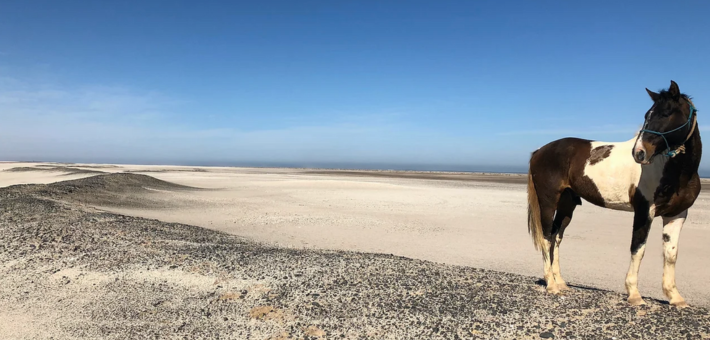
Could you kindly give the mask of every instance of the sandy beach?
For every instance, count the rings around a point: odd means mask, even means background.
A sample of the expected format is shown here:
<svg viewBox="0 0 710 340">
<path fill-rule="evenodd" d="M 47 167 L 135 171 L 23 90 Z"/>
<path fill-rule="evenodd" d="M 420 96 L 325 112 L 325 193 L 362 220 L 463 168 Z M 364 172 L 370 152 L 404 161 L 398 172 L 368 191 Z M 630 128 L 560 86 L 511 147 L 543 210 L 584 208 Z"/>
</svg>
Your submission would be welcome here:
<svg viewBox="0 0 710 340">
<path fill-rule="evenodd" d="M 467 268 L 485 271 L 486 275 L 523 275 L 509 278 L 540 293 L 531 300 L 547 299 L 559 305 L 559 298 L 546 297 L 534 280 L 542 278 L 542 262 L 527 235 L 525 177 L 520 175 L 418 172 L 243 168 L 19 163 L 0 163 L 0 187 L 25 188 L 5 198 L 26 195 L 54 200 L 91 214 L 106 214 L 200 227 L 285 252 L 343 252 L 347 254 L 378 254 L 406 258 L 439 268 Z M 632 314 L 636 312 L 623 306 L 624 278 L 628 267 L 632 214 L 599 208 L 585 202 L 577 210 L 561 247 L 561 263 L 563 276 L 575 289 L 564 304 L 587 299 L 598 290 L 618 300 L 615 308 Z M 690 212 L 681 236 L 677 275 L 678 289 L 698 315 L 707 315 L 706 307 L 710 306 L 710 272 L 706 265 L 710 257 L 710 207 L 708 191 L 703 191 Z M 639 288 L 650 304 L 648 314 L 681 313 L 665 305 L 661 287 L 662 266 L 661 221 L 657 218 L 653 224 L 639 279 Z M 79 185 L 57 191 L 35 186 L 14 186 L 20 184 L 47 184 L 118 173 L 126 175 L 113 187 L 106 187 L 103 182 L 94 189 Z M 22 256 L 13 254 L 1 264 L 6 274 L 21 261 Z M 501 338 L 520 338 L 518 333 L 499 331 Z M 410 338 L 385 331 L 383 338 Z M 145 275 L 170 275 L 157 268 Z M 564 335 L 566 331 L 551 327 L 550 334 Z M 30 318 L 15 307 L 15 318 Z M 128 190 L 132 182 L 143 190 Z M 707 318 L 699 324 L 707 329 Z"/>
<path fill-rule="evenodd" d="M 292 248 L 343 250 L 385 253 L 443 263 L 475 267 L 541 277 L 542 267 L 540 256 L 533 248 L 526 227 L 526 204 L 525 177 L 520 175 L 403 172 L 395 171 L 344 171 L 322 170 L 100 165 L 70 166 L 68 170 L 51 171 L 52 165 L 45 164 L 42 171 L 1 171 L 0 186 L 24 183 L 46 183 L 95 175 L 99 171 L 108 173 L 125 172 L 144 174 L 173 183 L 212 190 L 176 192 L 157 192 L 146 199 L 152 203 L 125 207 L 116 202 L 99 208 L 111 212 L 193 225 L 247 237 L 260 242 Z M 600 208 L 586 202 L 577 209 L 561 249 L 562 273 L 569 282 L 623 292 L 625 274 L 628 267 L 632 214 Z M 690 302 L 710 307 L 710 292 L 705 285 L 710 279 L 710 270 L 705 270 L 710 253 L 710 196 L 705 189 L 691 210 L 681 236 L 677 276 L 678 288 Z M 662 222 L 658 217 L 653 224 L 641 270 L 639 287 L 643 294 L 664 300 L 660 285 L 662 273 Z M 31 164 L 6 164 L 6 169 L 38 166 Z"/>
</svg>

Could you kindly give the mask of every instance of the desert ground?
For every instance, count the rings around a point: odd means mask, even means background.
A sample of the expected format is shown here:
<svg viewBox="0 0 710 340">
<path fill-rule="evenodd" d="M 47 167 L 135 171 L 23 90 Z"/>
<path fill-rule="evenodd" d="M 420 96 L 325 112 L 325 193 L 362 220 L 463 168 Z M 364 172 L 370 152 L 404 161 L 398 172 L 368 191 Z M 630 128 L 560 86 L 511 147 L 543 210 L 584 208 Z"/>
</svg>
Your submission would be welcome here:
<svg viewBox="0 0 710 340">
<path fill-rule="evenodd" d="M 538 281 L 542 276 L 542 262 L 527 233 L 525 175 L 421 172 L 70 164 L 0 162 L 0 222 L 3 228 L 0 268 L 0 333 L 15 338 L 124 338 L 126 334 L 164 338 L 194 338 L 216 336 L 239 339 L 354 338 L 619 338 L 710 338 L 710 269 L 706 266 L 710 258 L 710 191 L 703 191 L 690 212 L 681 236 L 676 280 L 679 290 L 692 307 L 680 310 L 667 305 L 661 290 L 662 263 L 660 218 L 654 222 L 640 273 L 639 288 L 649 305 L 636 308 L 625 305 L 624 278 L 629 263 L 632 213 L 602 209 L 586 202 L 578 207 L 561 248 L 562 274 L 574 290 L 562 296 L 548 296 Z"/>
</svg>

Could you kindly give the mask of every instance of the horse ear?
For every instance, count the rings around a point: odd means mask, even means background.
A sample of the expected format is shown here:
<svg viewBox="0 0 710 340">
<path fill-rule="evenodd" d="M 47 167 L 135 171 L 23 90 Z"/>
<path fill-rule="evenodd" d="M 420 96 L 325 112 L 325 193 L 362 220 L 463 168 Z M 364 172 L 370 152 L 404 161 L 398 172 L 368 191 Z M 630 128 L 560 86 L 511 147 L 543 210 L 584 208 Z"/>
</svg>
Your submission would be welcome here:
<svg viewBox="0 0 710 340">
<path fill-rule="evenodd" d="M 672 80 L 671 79 L 671 84 L 668 91 L 676 99 L 680 97 L 680 91 L 678 86 L 677 83 Z"/>
<path fill-rule="evenodd" d="M 652 91 L 647 88 L 646 89 L 646 90 L 652 100 L 655 102 L 659 99 L 659 94 Z"/>
</svg>

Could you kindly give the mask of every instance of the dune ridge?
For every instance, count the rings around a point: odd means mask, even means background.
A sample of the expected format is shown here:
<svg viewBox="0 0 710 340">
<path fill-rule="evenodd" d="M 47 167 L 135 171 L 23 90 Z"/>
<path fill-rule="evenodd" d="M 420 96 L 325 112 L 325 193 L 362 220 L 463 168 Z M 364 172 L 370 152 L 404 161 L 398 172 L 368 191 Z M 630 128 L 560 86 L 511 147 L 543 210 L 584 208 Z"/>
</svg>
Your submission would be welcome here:
<svg viewBox="0 0 710 340">
<path fill-rule="evenodd" d="M 101 173 L 96 175 L 82 178 L 45 184 L 26 184 L 10 186 L 6 190 L 17 194 L 30 193 L 43 197 L 78 203 L 100 206 L 131 207 L 144 207 L 155 208 L 172 206 L 167 199 L 159 197 L 158 192 L 162 191 L 175 192 L 205 190 L 203 189 L 177 184 L 161 180 L 147 175 L 131 173 Z"/>
</svg>

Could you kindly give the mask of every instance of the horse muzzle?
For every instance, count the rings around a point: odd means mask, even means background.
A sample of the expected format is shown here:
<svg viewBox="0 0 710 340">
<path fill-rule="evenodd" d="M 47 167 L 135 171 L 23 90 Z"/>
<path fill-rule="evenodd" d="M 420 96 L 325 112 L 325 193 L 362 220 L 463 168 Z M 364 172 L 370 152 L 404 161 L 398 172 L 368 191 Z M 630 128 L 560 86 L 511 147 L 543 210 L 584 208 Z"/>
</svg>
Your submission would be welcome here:
<svg viewBox="0 0 710 340">
<path fill-rule="evenodd" d="M 652 155 L 651 155 L 642 147 L 638 147 L 634 149 L 633 154 L 634 159 L 636 163 L 643 165 L 647 165 L 651 163 Z"/>
<path fill-rule="evenodd" d="M 646 155 L 645 150 L 636 150 L 634 154 L 634 156 L 635 160 L 639 163 L 641 163 L 645 161 Z"/>
</svg>

